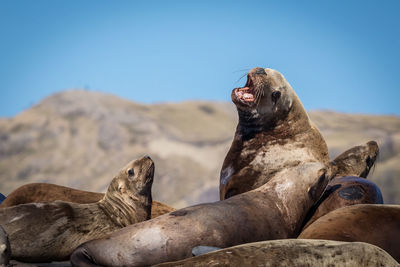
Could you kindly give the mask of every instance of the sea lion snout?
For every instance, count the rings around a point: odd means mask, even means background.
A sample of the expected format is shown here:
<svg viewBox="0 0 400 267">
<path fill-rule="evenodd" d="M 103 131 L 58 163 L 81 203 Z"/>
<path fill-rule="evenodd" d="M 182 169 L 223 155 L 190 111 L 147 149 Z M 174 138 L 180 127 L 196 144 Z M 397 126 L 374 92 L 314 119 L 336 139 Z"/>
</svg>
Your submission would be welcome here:
<svg viewBox="0 0 400 267">
<path fill-rule="evenodd" d="M 257 67 L 253 69 L 249 72 L 251 73 L 259 75 L 267 75 L 267 72 L 266 74 L 265 69 L 258 67 Z"/>
</svg>

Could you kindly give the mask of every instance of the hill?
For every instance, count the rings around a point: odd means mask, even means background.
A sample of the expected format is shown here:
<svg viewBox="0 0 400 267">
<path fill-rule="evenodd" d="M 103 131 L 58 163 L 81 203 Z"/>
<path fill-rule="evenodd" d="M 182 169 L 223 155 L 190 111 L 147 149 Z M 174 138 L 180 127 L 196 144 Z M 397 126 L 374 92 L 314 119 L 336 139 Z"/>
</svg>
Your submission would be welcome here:
<svg viewBox="0 0 400 267">
<path fill-rule="evenodd" d="M 153 199 L 165 202 L 177 207 L 218 199 L 218 185 L 220 168 L 231 143 L 235 130 L 237 117 L 234 105 L 230 103 L 193 101 L 177 103 L 164 103 L 149 105 L 135 103 L 109 94 L 77 90 L 70 90 L 53 95 L 45 99 L 38 104 L 12 118 L 0 118 L 0 192 L 7 194 L 20 185 L 32 182 L 48 182 L 93 191 L 105 191 L 114 174 L 123 166 L 132 159 L 149 154 L 157 164 L 153 189 Z M 327 141 L 332 157 L 352 146 L 376 139 L 380 146 L 381 152 L 377 168 L 368 177 L 379 185 L 387 203 L 400 203 L 400 183 L 397 178 L 400 174 L 400 118 L 396 116 L 386 116 L 347 114 L 336 113 L 331 111 L 312 111 L 310 116 L 320 129 Z"/>
</svg>

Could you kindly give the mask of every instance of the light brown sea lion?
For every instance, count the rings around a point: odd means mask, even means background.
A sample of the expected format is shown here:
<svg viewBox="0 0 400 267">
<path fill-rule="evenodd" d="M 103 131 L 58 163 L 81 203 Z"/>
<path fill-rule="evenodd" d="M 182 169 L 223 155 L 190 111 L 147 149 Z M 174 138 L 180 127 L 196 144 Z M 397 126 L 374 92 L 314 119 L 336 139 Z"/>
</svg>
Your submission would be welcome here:
<svg viewBox="0 0 400 267">
<path fill-rule="evenodd" d="M 259 187 L 267 182 L 278 172 L 291 167 L 308 162 L 319 162 L 328 163 L 329 159 L 327 146 L 321 134 L 310 120 L 301 102 L 292 88 L 280 72 L 272 69 L 254 68 L 248 73 L 246 85 L 241 88 L 236 88 L 232 91 L 231 98 L 237 108 L 239 120 L 233 142 L 223 164 L 220 176 L 220 199 L 222 200 L 230 197 Z"/>
<path fill-rule="evenodd" d="M 63 260 L 67 259 L 73 250 L 80 244 L 89 240 L 103 237 L 112 232 L 128 225 L 149 219 L 152 200 L 151 193 L 154 171 L 154 164 L 150 157 L 146 156 L 131 162 L 120 171 L 113 179 L 103 199 L 96 203 L 84 204 L 57 201 L 48 203 L 38 203 L 24 204 L 0 209 L 0 223 L 5 229 L 9 236 L 11 246 L 12 258 L 23 261 L 32 262 Z"/>
<path fill-rule="evenodd" d="M 383 204 L 382 195 L 379 188 L 372 182 L 365 179 L 373 166 L 377 157 L 379 150 L 377 143 L 372 140 L 364 145 L 354 147 L 344 152 L 334 159 L 333 163 L 336 167 L 336 177 L 330 181 L 322 196 L 314 206 L 310 210 L 308 213 L 304 223 L 305 225 L 303 229 L 307 227 L 318 218 L 335 209 L 346 206 L 358 204 Z M 347 173 L 348 176 L 342 177 L 339 176 Z"/>
<path fill-rule="evenodd" d="M 342 242 L 323 240 L 312 240 L 286 239 L 284 240 L 278 240 L 249 243 L 228 248 L 179 261 L 160 264 L 155 266 L 160 267 L 178 266 L 187 267 L 214 266 L 236 266 L 240 267 L 245 266 L 342 266 L 355 267 L 353 266 L 373 267 L 380 266 L 391 267 L 398 266 L 398 263 L 386 252 L 378 247 L 370 244 L 359 242 Z"/>
<path fill-rule="evenodd" d="M 100 201 L 104 197 L 104 193 L 90 192 L 58 185 L 45 183 L 30 183 L 22 186 L 16 189 L 8 195 L 6 199 L 0 204 L 0 208 L 13 206 L 21 204 L 41 202 L 51 202 L 57 200 L 83 204 L 88 203 L 94 203 Z M 175 209 L 161 202 L 153 201 L 151 213 L 151 219 L 161 215 L 175 210 Z"/>
<path fill-rule="evenodd" d="M 5 267 L 9 266 L 9 262 L 11 257 L 11 252 L 10 245 L 7 233 L 5 231 L 1 225 L 0 226 L 0 267 Z"/>
<path fill-rule="evenodd" d="M 298 239 L 317 239 L 332 240 L 354 242 L 366 242 L 377 246 L 385 250 L 395 259 L 400 263 L 400 205 L 364 204 L 348 206 L 334 210 L 321 217 L 310 225 L 299 235 Z"/>
<path fill-rule="evenodd" d="M 190 257 L 192 248 L 199 245 L 226 247 L 249 242 L 296 237 L 299 231 L 307 211 L 321 195 L 328 182 L 330 175 L 325 164 L 315 162 L 303 164 L 279 172 L 266 184 L 259 188 L 218 202 L 198 205 L 178 210 L 151 220 L 126 227 L 113 233 L 106 238 L 94 240 L 83 244 L 76 249 L 71 256 L 71 261 L 74 266 L 88 266 L 92 265 L 115 266 L 129 265 L 134 266 L 150 265 Z"/>
<path fill-rule="evenodd" d="M 374 141 L 370 141 L 363 145 L 356 146 L 344 152 L 338 156 L 333 160 L 333 164 L 337 166 L 337 171 L 335 175 L 338 177 L 343 176 L 357 176 L 365 178 L 367 177 L 377 158 L 379 153 L 379 149 L 378 144 Z"/>
</svg>

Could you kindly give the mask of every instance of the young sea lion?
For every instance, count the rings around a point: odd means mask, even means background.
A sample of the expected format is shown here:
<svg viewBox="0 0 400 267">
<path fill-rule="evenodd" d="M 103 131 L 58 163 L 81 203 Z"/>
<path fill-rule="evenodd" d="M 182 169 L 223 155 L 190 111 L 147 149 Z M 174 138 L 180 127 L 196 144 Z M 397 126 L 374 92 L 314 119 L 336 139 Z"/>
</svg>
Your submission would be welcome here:
<svg viewBox="0 0 400 267">
<path fill-rule="evenodd" d="M 234 139 L 223 164 L 220 176 L 220 199 L 222 200 L 230 197 L 259 187 L 269 181 L 276 173 L 288 168 L 309 162 L 316 162 L 329 163 L 328 148 L 321 134 L 310 120 L 301 102 L 292 88 L 280 72 L 272 69 L 254 68 L 248 73 L 246 85 L 241 88 L 236 88 L 232 91 L 231 98 L 237 108 L 239 120 Z"/>
<path fill-rule="evenodd" d="M 193 247 L 200 245 L 220 247 L 227 247 L 239 244 L 263 240 L 288 238 L 297 236 L 307 211 L 321 195 L 328 182 L 330 175 L 325 164 L 315 162 L 303 164 L 279 172 L 266 184 L 252 191 L 241 194 L 219 202 L 198 205 L 178 210 L 151 220 L 129 226 L 115 232 L 105 238 L 90 241 L 79 246 L 71 256 L 71 261 L 74 266 L 89 266 L 93 265 L 114 266 L 145 266 L 168 261 L 179 260 L 191 256 Z"/>
<path fill-rule="evenodd" d="M 154 172 L 154 164 L 150 157 L 146 156 L 127 164 L 113 179 L 103 199 L 96 203 L 84 204 L 57 201 L 50 203 L 38 203 L 24 204 L 0 209 L 0 223 L 5 229 L 9 236 L 11 246 L 12 258 L 23 261 L 34 262 L 61 260 L 65 260 L 79 244 L 94 239 L 103 237 L 112 232 L 128 225 L 149 219 L 152 201 L 151 196 L 151 189 Z"/>
<path fill-rule="evenodd" d="M 22 186 L 16 189 L 8 195 L 8 197 L 0 204 L 0 208 L 13 206 L 21 204 L 41 202 L 51 202 L 57 200 L 83 204 L 88 203 L 94 203 L 100 201 L 104 197 L 104 193 L 90 192 L 58 185 L 45 183 L 30 183 Z M 151 219 L 161 215 L 175 210 L 175 209 L 161 202 L 153 201 L 151 213 Z"/>
<path fill-rule="evenodd" d="M 298 239 L 317 239 L 332 240 L 354 242 L 364 242 L 372 244 L 381 248 L 387 252 L 400 263 L 400 205 L 363 204 L 343 207 L 332 211 L 321 217 L 309 226 L 299 235 Z"/>
</svg>

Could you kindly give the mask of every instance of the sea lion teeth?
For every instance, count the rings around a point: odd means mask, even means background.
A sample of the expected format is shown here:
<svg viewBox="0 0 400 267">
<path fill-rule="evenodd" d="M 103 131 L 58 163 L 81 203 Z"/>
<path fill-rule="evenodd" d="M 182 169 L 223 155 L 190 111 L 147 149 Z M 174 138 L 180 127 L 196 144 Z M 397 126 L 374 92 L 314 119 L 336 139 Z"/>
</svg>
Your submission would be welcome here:
<svg viewBox="0 0 400 267">
<path fill-rule="evenodd" d="M 254 96 L 252 94 L 248 93 L 244 93 L 243 96 L 244 100 L 247 101 L 253 101 L 254 100 Z"/>
</svg>

